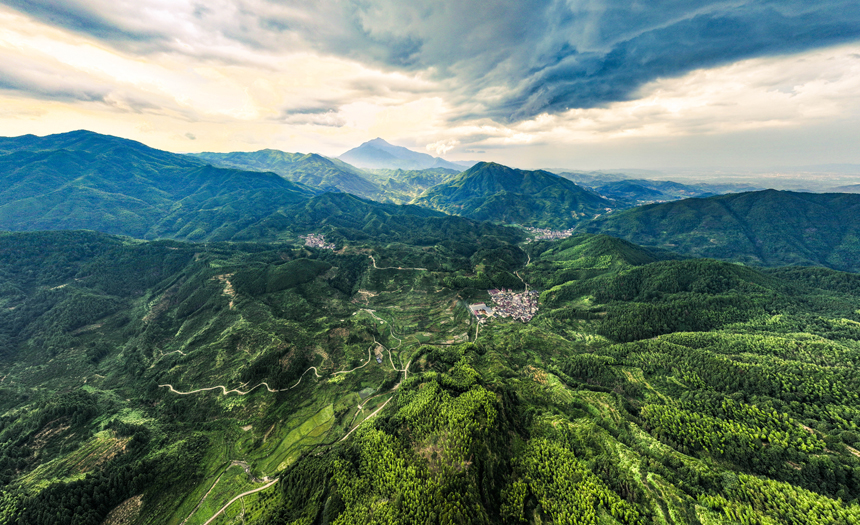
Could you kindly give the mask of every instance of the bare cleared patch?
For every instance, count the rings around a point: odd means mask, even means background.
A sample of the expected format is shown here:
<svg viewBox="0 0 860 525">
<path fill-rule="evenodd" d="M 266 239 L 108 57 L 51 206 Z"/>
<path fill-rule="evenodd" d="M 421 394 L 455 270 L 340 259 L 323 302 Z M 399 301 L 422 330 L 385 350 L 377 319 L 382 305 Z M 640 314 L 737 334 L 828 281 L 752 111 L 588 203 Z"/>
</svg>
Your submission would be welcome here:
<svg viewBox="0 0 860 525">
<path fill-rule="evenodd" d="M 83 473 L 88 472 L 111 460 L 118 455 L 124 453 L 131 438 L 109 438 L 100 442 L 93 450 L 70 465 L 71 469 Z"/>
<path fill-rule="evenodd" d="M 524 373 L 530 377 L 534 381 L 545 386 L 548 382 L 547 375 L 545 371 L 539 369 L 530 365 L 524 368 Z"/>
<path fill-rule="evenodd" d="M 176 293 L 179 288 L 179 284 L 175 284 L 164 293 L 161 298 L 150 310 L 143 318 L 144 322 L 148 323 L 157 318 L 162 313 L 168 309 L 171 303 L 171 299 Z"/>
<path fill-rule="evenodd" d="M 112 510 L 107 516 L 101 525 L 129 525 L 135 522 L 139 515 L 142 504 L 142 494 L 128 499 Z"/>
<path fill-rule="evenodd" d="M 363 302 L 368 305 L 370 299 L 379 295 L 378 293 L 365 290 L 358 290 L 356 294 L 351 301 L 354 303 Z"/>
<path fill-rule="evenodd" d="M 66 421 L 60 422 L 62 419 L 57 419 L 50 422 L 39 432 L 32 438 L 32 448 L 39 450 L 45 447 L 45 446 L 52 438 L 61 434 L 70 428 L 70 424 L 62 424 Z M 58 423 L 56 427 L 54 423 Z"/>
<path fill-rule="evenodd" d="M 279 360 L 279 364 L 285 369 L 289 368 L 290 365 L 294 359 L 296 351 L 295 352 L 295 347 L 292 347 L 289 352 L 285 355 Z"/>
<path fill-rule="evenodd" d="M 104 323 L 96 323 L 81 327 L 71 332 L 72 335 L 76 335 L 82 333 L 98 329 L 102 327 Z"/>
<path fill-rule="evenodd" d="M 328 335 L 329 339 L 336 339 L 334 338 L 346 339 L 349 337 L 350 333 L 348 329 L 343 327 L 333 328 L 335 329 L 330 330 Z"/>
<path fill-rule="evenodd" d="M 234 301 L 237 295 L 230 279 L 234 274 L 232 273 L 215 276 L 211 279 L 220 281 L 224 286 L 222 293 L 230 298 L 229 307 L 231 310 L 234 306 Z"/>
<path fill-rule="evenodd" d="M 473 461 L 453 461 L 447 451 L 446 443 L 449 441 L 449 434 L 446 432 L 431 437 L 415 444 L 414 447 L 416 454 L 427 460 L 430 472 L 434 475 L 439 475 L 445 466 L 460 473 L 471 465 Z"/>
</svg>

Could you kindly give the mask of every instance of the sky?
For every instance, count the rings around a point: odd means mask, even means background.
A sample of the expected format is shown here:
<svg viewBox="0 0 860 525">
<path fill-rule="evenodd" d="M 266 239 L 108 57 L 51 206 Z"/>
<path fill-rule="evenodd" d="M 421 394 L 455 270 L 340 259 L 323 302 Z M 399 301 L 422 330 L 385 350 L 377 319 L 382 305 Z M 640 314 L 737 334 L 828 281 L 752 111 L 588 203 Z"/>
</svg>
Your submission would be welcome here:
<svg viewBox="0 0 860 525">
<path fill-rule="evenodd" d="M 517 167 L 587 169 L 686 167 L 755 167 L 860 163 L 860 4 L 855 0 L 726 0 L 481 0 L 324 0 L 306 1 L 238 0 L 0 0 L 0 135 L 47 134 L 83 129 L 134 139 L 156 148 L 177 152 L 258 150 L 265 148 L 336 155 L 374 138 L 453 160 L 491 160 Z"/>
</svg>

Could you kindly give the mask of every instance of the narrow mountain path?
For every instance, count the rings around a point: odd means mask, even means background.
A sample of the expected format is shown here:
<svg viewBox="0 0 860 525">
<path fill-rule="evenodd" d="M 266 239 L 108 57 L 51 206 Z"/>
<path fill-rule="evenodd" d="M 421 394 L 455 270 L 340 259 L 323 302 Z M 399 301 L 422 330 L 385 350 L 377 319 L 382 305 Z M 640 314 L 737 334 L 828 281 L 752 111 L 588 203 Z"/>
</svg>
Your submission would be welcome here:
<svg viewBox="0 0 860 525">
<path fill-rule="evenodd" d="M 353 314 L 351 315 L 357 315 L 358 313 L 363 311 L 368 313 L 369 314 L 375 319 L 381 323 L 385 324 L 385 320 L 379 317 L 375 314 L 375 310 L 365 309 L 360 309 Z"/>
<path fill-rule="evenodd" d="M 392 354 L 390 349 L 389 349 L 384 345 L 375 340 L 375 338 L 374 337 L 374 342 L 378 345 L 380 346 L 388 352 L 390 363 L 392 367 L 395 371 L 401 372 L 405 372 L 407 370 L 403 369 L 397 369 L 395 364 L 393 362 Z"/>
<path fill-rule="evenodd" d="M 332 375 L 342 374 L 349 373 L 364 367 L 368 364 L 370 363 L 371 357 L 371 353 L 374 345 L 371 345 L 368 349 L 368 356 L 367 361 L 363 364 L 351 370 L 342 371 L 334 372 Z M 376 344 L 375 341 L 374 339 L 374 343 Z"/>
<path fill-rule="evenodd" d="M 197 511 L 218 483 L 223 475 L 226 471 L 226 468 L 216 479 L 210 488 L 187 517 L 182 521 L 180 525 L 184 525 Z"/>
<path fill-rule="evenodd" d="M 410 270 L 427 271 L 427 268 L 394 267 L 378 267 L 374 258 L 372 255 L 367 255 L 371 258 L 373 265 L 374 269 L 381 270 L 393 269 L 398 270 Z"/>
<path fill-rule="evenodd" d="M 367 421 L 371 418 L 378 414 L 391 400 L 394 396 L 392 395 L 389 399 L 385 401 L 382 405 L 360 422 L 354 427 L 340 440 L 341 442 L 345 440 L 356 430 L 361 426 L 361 424 Z"/>
<path fill-rule="evenodd" d="M 273 393 L 290 390 L 298 386 L 305 375 L 311 370 L 313 370 L 317 378 L 323 377 L 318 374 L 318 370 L 315 366 L 311 366 L 301 376 L 296 384 L 288 388 L 280 389 L 273 389 L 266 382 L 262 382 L 246 391 L 242 391 L 238 389 L 232 389 L 228 390 L 224 385 L 218 385 L 211 387 L 207 387 L 185 392 L 176 390 L 171 384 L 160 384 L 159 387 L 166 387 L 171 392 L 178 395 L 189 395 L 201 392 L 221 389 L 223 396 L 232 393 L 242 396 L 247 395 L 261 386 L 265 386 L 268 391 Z"/>
<path fill-rule="evenodd" d="M 520 279 L 523 284 L 525 288 L 525 291 L 528 292 L 528 285 L 524 280 L 520 275 L 519 275 L 518 270 L 514 272 L 516 276 Z M 528 266 L 530 263 L 530 254 L 527 254 L 528 259 L 526 264 L 524 268 Z"/>
<path fill-rule="evenodd" d="M 211 523 L 230 506 L 238 500 L 244 497 L 266 489 L 276 484 L 280 480 L 276 479 L 263 486 L 243 493 L 235 497 L 226 504 L 219 510 L 209 519 L 202 525 L 208 525 Z"/>
</svg>

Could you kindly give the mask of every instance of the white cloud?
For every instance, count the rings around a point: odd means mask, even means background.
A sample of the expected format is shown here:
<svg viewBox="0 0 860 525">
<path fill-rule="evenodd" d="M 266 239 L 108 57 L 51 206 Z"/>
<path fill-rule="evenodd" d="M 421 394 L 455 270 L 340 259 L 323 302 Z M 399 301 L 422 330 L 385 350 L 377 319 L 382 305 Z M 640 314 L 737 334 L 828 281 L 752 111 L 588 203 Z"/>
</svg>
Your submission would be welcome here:
<svg viewBox="0 0 860 525">
<path fill-rule="evenodd" d="M 425 149 L 436 154 L 438 156 L 442 156 L 446 154 L 461 143 L 457 140 L 441 140 L 427 145 Z"/>
</svg>

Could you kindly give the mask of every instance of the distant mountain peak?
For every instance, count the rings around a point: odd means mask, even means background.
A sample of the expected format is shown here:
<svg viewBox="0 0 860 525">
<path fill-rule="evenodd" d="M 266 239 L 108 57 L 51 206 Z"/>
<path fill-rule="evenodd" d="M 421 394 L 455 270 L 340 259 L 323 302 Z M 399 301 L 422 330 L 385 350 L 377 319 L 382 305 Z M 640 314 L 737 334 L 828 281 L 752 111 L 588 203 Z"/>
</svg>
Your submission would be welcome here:
<svg viewBox="0 0 860 525">
<path fill-rule="evenodd" d="M 411 150 L 401 146 L 394 145 L 381 138 L 377 137 L 360 145 L 344 153 L 337 158 L 360 168 L 379 169 L 399 169 L 416 170 L 434 168 L 445 168 L 460 171 L 470 166 L 468 164 L 457 164 L 438 157 L 434 157 L 428 154 Z"/>
</svg>

